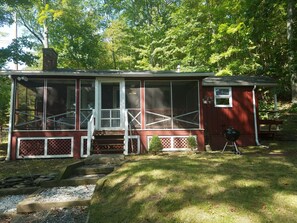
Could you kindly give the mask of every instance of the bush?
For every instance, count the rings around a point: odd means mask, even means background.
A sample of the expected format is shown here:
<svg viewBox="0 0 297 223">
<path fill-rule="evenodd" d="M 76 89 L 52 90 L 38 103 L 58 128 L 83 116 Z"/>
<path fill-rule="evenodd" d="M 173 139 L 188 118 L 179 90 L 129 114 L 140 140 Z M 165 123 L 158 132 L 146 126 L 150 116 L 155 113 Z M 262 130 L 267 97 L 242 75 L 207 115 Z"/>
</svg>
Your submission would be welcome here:
<svg viewBox="0 0 297 223">
<path fill-rule="evenodd" d="M 149 144 L 149 152 L 151 152 L 155 154 L 161 151 L 162 151 L 163 148 L 162 143 L 160 139 L 157 135 L 154 135 L 151 140 Z"/>
<path fill-rule="evenodd" d="M 197 148 L 197 142 L 195 137 L 194 136 L 190 136 L 187 138 L 187 142 L 188 148 L 191 148 L 189 149 L 193 150 Z"/>
</svg>

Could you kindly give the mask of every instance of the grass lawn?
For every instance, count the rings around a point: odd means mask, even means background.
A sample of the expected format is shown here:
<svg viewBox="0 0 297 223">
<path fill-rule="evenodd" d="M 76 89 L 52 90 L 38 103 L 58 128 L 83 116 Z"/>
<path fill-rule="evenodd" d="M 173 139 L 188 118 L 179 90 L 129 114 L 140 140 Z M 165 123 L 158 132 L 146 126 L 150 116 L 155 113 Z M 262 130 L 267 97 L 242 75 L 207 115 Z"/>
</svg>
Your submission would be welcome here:
<svg viewBox="0 0 297 223">
<path fill-rule="evenodd" d="M 77 160 L 71 159 L 35 159 L 33 160 L 23 160 L 11 161 L 5 162 L 7 161 L 1 161 L 0 164 L 0 180 L 11 176 L 21 176 L 25 175 L 28 176 L 31 174 L 45 174 L 54 173 L 61 174 L 65 167 L 72 163 L 77 162 Z"/>
<path fill-rule="evenodd" d="M 204 222 L 297 222 L 297 142 L 271 143 L 269 149 L 265 148 L 253 147 L 242 149 L 244 154 L 240 156 L 229 153 L 220 154 L 220 152 L 193 154 L 174 154 L 159 156 L 146 155 L 133 157 L 122 167 L 108 177 L 103 186 L 97 188 L 92 199 L 90 210 L 90 222 L 98 223 L 133 222 L 137 223 L 148 222 L 181 222 L 185 223 Z"/>
</svg>

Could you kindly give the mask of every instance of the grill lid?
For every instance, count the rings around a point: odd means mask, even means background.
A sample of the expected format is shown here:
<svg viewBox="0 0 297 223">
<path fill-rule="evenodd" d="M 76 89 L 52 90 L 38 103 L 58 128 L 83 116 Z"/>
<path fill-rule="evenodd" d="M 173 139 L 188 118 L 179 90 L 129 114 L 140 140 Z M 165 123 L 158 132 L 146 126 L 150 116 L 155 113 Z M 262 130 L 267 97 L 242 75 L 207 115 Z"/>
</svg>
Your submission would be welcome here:
<svg viewBox="0 0 297 223">
<path fill-rule="evenodd" d="M 234 142 L 237 140 L 238 140 L 239 136 L 240 136 L 240 132 L 232 127 L 227 128 L 224 132 L 224 136 L 227 141 Z"/>
</svg>

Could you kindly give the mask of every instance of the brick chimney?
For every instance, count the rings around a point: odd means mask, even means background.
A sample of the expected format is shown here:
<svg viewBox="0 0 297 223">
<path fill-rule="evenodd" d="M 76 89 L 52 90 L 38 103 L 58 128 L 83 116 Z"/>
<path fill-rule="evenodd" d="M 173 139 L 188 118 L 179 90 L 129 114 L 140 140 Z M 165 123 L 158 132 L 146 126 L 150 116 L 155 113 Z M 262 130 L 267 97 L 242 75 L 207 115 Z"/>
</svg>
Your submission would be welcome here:
<svg viewBox="0 0 297 223">
<path fill-rule="evenodd" d="M 43 53 L 43 71 L 52 71 L 57 69 L 57 63 L 58 55 L 55 51 L 54 49 L 50 48 L 44 48 L 42 49 Z"/>
</svg>

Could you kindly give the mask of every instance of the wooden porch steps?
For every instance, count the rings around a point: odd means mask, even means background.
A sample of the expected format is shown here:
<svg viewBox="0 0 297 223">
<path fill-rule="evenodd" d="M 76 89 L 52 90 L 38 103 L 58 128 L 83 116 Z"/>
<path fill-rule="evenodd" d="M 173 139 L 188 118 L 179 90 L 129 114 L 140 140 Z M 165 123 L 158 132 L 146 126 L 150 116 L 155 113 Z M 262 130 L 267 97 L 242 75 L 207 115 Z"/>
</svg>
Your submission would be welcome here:
<svg viewBox="0 0 297 223">
<path fill-rule="evenodd" d="M 107 131 L 104 130 L 100 131 L 95 131 L 93 135 L 92 145 L 93 151 L 92 149 L 92 154 L 118 154 L 123 153 L 124 149 L 124 131 L 119 130 L 113 131 Z"/>
</svg>

